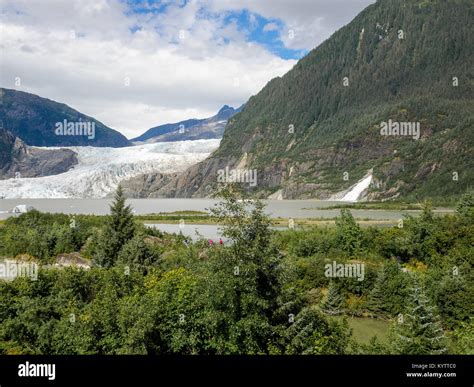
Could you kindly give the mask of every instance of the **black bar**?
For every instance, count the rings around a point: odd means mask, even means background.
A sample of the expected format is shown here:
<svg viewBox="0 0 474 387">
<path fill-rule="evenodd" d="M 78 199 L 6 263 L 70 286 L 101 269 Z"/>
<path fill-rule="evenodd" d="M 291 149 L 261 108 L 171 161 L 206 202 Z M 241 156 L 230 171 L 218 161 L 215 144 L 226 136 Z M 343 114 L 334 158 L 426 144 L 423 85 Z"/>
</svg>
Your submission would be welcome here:
<svg viewBox="0 0 474 387">
<path fill-rule="evenodd" d="M 0 356 L 0 387 L 7 387 L 29 385 L 61 386 L 124 385 L 136 386 L 151 385 L 181 386 L 185 384 L 196 386 L 218 385 L 223 386 L 241 384 L 242 386 L 253 385 L 269 386 L 273 385 L 302 386 L 414 386 L 418 385 L 433 386 L 441 385 L 454 386 L 473 386 L 473 374 L 474 357 L 470 356 L 336 356 L 121 356 Z M 48 380 L 48 376 L 36 377 L 22 377 L 18 376 L 20 364 L 55 364 L 54 380 Z M 408 377 L 406 373 L 419 373 L 426 376 Z M 428 376 L 428 373 L 437 373 L 443 376 Z"/>
</svg>

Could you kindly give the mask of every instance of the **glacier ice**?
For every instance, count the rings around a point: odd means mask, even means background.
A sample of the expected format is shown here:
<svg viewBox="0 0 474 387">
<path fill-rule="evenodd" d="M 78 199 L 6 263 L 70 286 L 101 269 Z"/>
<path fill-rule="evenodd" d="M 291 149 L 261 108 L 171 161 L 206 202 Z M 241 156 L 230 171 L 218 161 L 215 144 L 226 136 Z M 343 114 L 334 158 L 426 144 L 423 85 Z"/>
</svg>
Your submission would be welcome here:
<svg viewBox="0 0 474 387">
<path fill-rule="evenodd" d="M 28 198 L 101 198 L 114 191 L 121 181 L 141 174 L 154 172 L 165 173 L 174 173 L 183 171 L 190 166 L 204 159 L 219 146 L 220 139 L 211 139 L 209 140 L 199 140 L 145 144 L 122 148 L 88 147 L 63 147 L 77 152 L 78 164 L 68 171 L 57 175 L 41 177 L 0 180 L 0 196 L 7 199 Z"/>
</svg>

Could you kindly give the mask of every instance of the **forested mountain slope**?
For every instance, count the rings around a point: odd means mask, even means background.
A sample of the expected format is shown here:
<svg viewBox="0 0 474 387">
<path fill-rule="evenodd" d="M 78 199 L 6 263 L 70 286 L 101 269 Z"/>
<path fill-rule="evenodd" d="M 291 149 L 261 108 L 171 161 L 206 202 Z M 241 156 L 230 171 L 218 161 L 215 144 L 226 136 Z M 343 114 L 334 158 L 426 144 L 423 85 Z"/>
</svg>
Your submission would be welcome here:
<svg viewBox="0 0 474 387">
<path fill-rule="evenodd" d="M 409 199 L 456 196 L 474 183 L 474 163 L 471 152 L 474 148 L 473 57 L 473 38 L 474 2 L 467 0 L 381 0 L 362 11 L 351 23 L 341 29 L 302 59 L 283 77 L 271 80 L 258 94 L 250 98 L 242 112 L 234 116 L 228 123 L 219 149 L 209 158 L 163 186 L 159 192 L 160 196 L 207 196 L 216 185 L 219 170 L 224 168 L 257 169 L 259 183 L 254 187 L 246 186 L 255 196 L 266 197 L 277 192 L 284 198 L 326 198 L 353 185 L 370 172 L 374 178 L 366 196 L 370 199 L 405 198 Z M 381 124 L 391 122 L 402 126 L 419 125 L 419 135 L 381 135 Z"/>
<path fill-rule="evenodd" d="M 0 121 L 2 126 L 29 145 L 40 146 L 89 146 L 112 147 L 121 147 L 131 145 L 125 136 L 98 121 L 75 110 L 64 104 L 60 103 L 28 93 L 10 89 L 0 88 Z M 62 124 L 65 122 L 75 124 L 80 122 L 94 124 L 94 135 L 58 135 L 56 131 L 58 122 Z"/>
</svg>

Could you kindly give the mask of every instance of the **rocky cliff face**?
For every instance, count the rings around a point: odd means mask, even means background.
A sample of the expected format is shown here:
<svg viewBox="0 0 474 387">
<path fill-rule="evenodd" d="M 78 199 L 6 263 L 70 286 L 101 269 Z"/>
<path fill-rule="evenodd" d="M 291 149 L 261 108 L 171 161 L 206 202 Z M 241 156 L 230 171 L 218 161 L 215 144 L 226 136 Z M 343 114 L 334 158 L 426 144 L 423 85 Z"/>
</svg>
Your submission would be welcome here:
<svg viewBox="0 0 474 387">
<path fill-rule="evenodd" d="M 74 166 L 78 161 L 76 155 L 73 151 L 66 149 L 54 149 L 48 150 L 28 146 L 21 140 L 4 129 L 0 129 L 0 179 L 6 179 L 16 177 L 26 178 L 27 177 L 35 177 L 53 175 L 65 172 Z"/>
<path fill-rule="evenodd" d="M 151 174 L 145 174 L 120 182 L 125 195 L 130 198 L 147 198 L 162 197 L 166 195 L 159 195 L 160 189 L 172 180 L 177 177 L 177 174 L 168 174 L 155 173 Z M 112 197 L 113 193 L 108 196 Z M 172 198 L 172 195 L 168 196 Z"/>
</svg>

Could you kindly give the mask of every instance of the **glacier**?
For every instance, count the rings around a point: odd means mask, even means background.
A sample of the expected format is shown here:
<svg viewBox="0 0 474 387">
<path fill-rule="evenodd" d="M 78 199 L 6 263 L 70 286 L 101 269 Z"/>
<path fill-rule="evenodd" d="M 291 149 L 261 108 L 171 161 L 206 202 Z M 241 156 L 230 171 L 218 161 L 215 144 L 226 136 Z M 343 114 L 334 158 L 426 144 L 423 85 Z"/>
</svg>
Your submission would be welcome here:
<svg viewBox="0 0 474 387">
<path fill-rule="evenodd" d="M 174 173 L 181 172 L 190 166 L 203 160 L 219 146 L 220 139 L 210 139 L 206 140 L 195 140 L 135 145 L 130 147 L 120 148 L 94 147 L 62 147 L 76 152 L 79 163 L 67 172 L 56 175 L 32 178 L 13 178 L 5 180 L 0 180 L 0 197 L 7 199 L 76 198 L 103 198 L 115 190 L 121 181 L 146 173 Z M 50 147 L 45 149 L 59 149 Z"/>
</svg>

